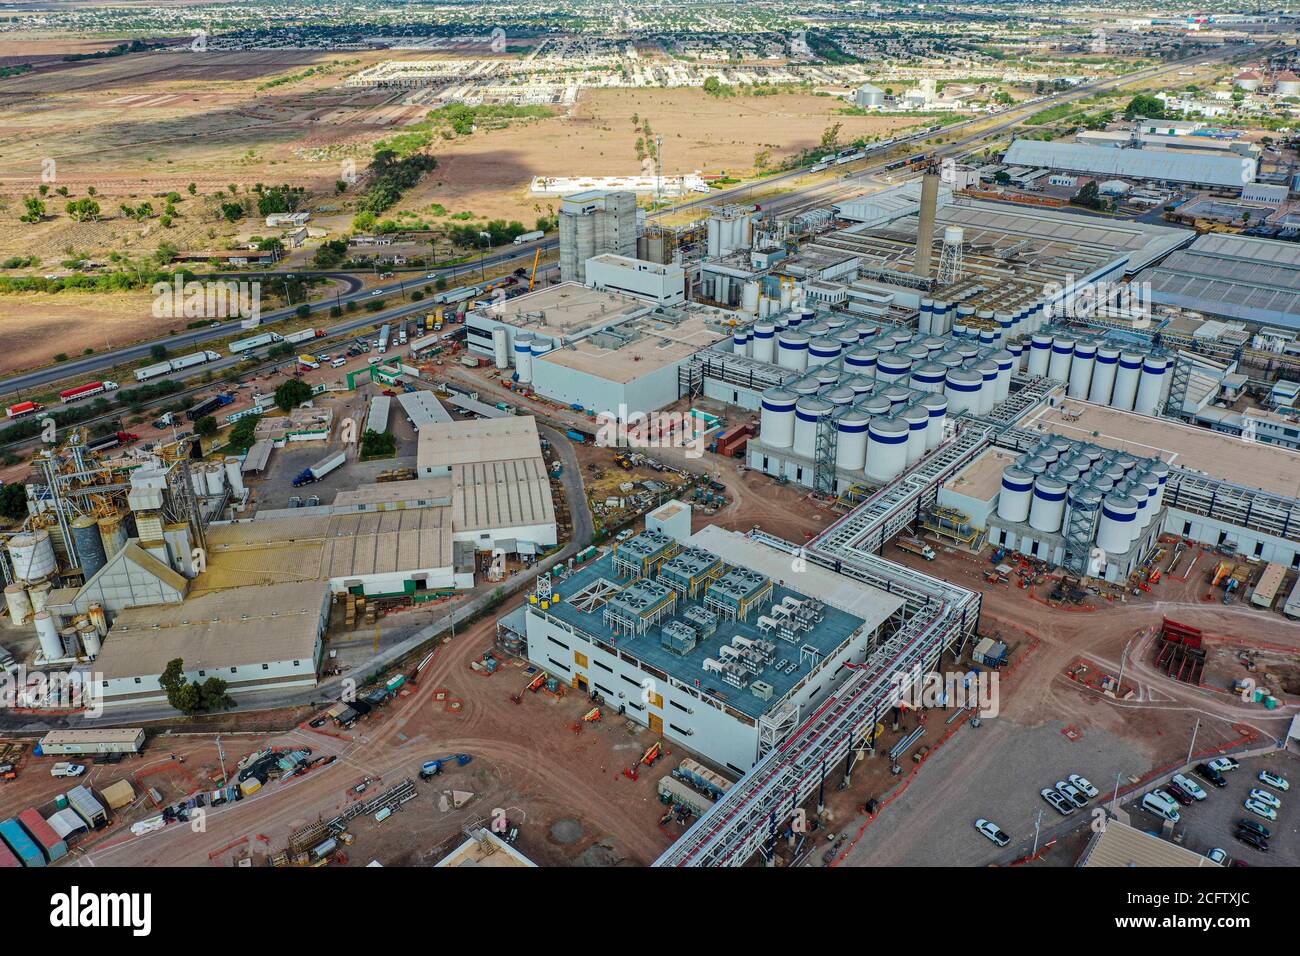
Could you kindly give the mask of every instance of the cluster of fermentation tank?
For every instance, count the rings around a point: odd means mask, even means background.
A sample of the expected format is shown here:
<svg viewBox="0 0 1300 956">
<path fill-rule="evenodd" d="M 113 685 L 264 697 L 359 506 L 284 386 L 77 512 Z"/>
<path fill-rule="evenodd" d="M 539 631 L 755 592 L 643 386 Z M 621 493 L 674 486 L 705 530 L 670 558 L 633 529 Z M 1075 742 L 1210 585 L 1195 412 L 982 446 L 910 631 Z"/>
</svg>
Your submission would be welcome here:
<svg viewBox="0 0 1300 956">
<path fill-rule="evenodd" d="M 12 535 L 5 546 L 14 579 L 3 588 L 6 606 L 12 625 L 33 625 L 41 648 L 40 658 L 47 661 L 97 656 L 108 626 L 101 606 L 92 604 L 87 611 L 66 621 L 51 608 L 51 597 L 56 588 L 60 564 L 54 535 L 45 527 Z M 113 515 L 102 518 L 80 517 L 71 522 L 71 530 L 84 575 L 88 578 L 104 566 L 106 557 L 115 554 L 126 543 L 125 516 Z"/>
<path fill-rule="evenodd" d="M 1173 360 L 1168 354 L 1148 346 L 1125 345 L 1058 327 L 1049 327 L 1030 335 L 1026 370 L 1032 375 L 1045 377 L 1065 384 L 1068 397 L 1146 415 L 1159 415 L 1169 394 L 1173 378 Z"/>
<path fill-rule="evenodd" d="M 1161 508 L 1171 468 L 1160 458 L 1143 458 L 1058 436 L 1051 436 L 1004 469 L 996 511 L 999 521 L 1023 526 L 1046 535 L 1067 535 L 1074 524 L 1095 529 L 1095 543 L 1109 555 L 1125 555 L 1154 521 Z"/>
<path fill-rule="evenodd" d="M 230 457 L 220 462 L 195 462 L 190 465 L 190 480 L 193 493 L 197 498 L 206 498 L 219 497 L 229 488 L 232 495 L 238 497 L 243 494 L 244 488 L 241 467 L 241 458 Z"/>
<path fill-rule="evenodd" d="M 494 365 L 501 370 L 506 369 L 510 363 L 510 357 L 513 352 L 513 364 L 515 369 L 514 380 L 522 384 L 531 384 L 533 377 L 533 363 L 535 359 L 553 350 L 556 346 L 553 340 L 545 336 L 523 331 L 515 331 L 511 342 L 511 328 L 500 324 L 493 331 Z"/>
</svg>

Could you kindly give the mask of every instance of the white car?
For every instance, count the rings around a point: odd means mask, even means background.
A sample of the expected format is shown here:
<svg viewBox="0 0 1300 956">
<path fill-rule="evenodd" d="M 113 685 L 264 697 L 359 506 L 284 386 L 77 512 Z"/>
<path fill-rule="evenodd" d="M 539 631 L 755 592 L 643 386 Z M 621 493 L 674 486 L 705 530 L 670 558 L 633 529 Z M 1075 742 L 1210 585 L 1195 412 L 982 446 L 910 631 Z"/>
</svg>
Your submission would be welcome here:
<svg viewBox="0 0 1300 956">
<path fill-rule="evenodd" d="M 84 773 L 86 766 L 65 762 L 58 762 L 51 769 L 51 777 L 77 777 Z"/>
<path fill-rule="evenodd" d="M 1220 865 L 1226 865 L 1228 857 L 1225 851 L 1221 848 L 1214 848 L 1206 853 L 1206 857 L 1213 862 Z"/>
<path fill-rule="evenodd" d="M 1276 810 L 1256 800 L 1248 799 L 1243 804 L 1247 810 L 1264 819 L 1271 821 L 1275 821 L 1277 817 Z"/>
<path fill-rule="evenodd" d="M 1067 778 L 1069 783 L 1084 794 L 1087 798 L 1094 798 L 1099 795 L 1099 791 L 1090 781 L 1078 774 L 1072 774 Z"/>
<path fill-rule="evenodd" d="M 1261 788 L 1253 788 L 1250 793 L 1250 798 L 1272 808 L 1280 808 L 1281 804 L 1280 799 L 1270 792 Z"/>
<path fill-rule="evenodd" d="M 1209 761 L 1209 766 L 1216 771 L 1220 773 L 1228 772 L 1238 768 L 1239 764 L 1236 760 L 1230 757 L 1221 757 Z"/>
<path fill-rule="evenodd" d="M 1208 796 L 1205 790 L 1195 781 L 1183 774 L 1175 774 L 1171 780 L 1176 783 L 1185 791 L 1197 801 L 1205 800 Z"/>
<path fill-rule="evenodd" d="M 1289 784 L 1288 780 L 1266 770 L 1261 770 L 1258 775 L 1259 780 L 1277 790 L 1285 792 L 1289 790 Z"/>
<path fill-rule="evenodd" d="M 982 818 L 975 821 L 975 828 L 998 846 L 1003 847 L 1007 846 L 1011 838 L 994 823 L 988 820 Z"/>
<path fill-rule="evenodd" d="M 1081 809 L 1086 808 L 1088 800 L 1084 793 L 1070 783 L 1063 781 L 1057 781 L 1054 786 L 1056 790 L 1064 796 L 1077 808 Z"/>
</svg>

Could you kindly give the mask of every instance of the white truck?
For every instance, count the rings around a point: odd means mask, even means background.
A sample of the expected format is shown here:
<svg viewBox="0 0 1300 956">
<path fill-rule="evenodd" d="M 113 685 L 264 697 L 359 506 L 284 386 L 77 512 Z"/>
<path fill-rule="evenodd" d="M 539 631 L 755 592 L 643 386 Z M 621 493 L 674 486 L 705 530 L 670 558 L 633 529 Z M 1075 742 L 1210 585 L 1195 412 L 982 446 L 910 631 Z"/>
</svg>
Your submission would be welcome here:
<svg viewBox="0 0 1300 956">
<path fill-rule="evenodd" d="M 284 341 L 295 344 L 304 341 L 308 341 L 317 337 L 317 331 L 313 328 L 308 328 L 285 334 Z"/>
<path fill-rule="evenodd" d="M 514 238 L 513 245 L 521 245 L 543 238 L 545 234 L 543 230 L 535 230 L 520 235 Z"/>
<path fill-rule="evenodd" d="M 300 487 L 320 480 L 345 463 L 346 459 L 345 453 L 341 451 L 328 456 L 309 468 L 303 470 L 292 482 L 293 487 Z"/>
<path fill-rule="evenodd" d="M 76 777 L 81 775 L 85 770 L 85 766 L 68 762 L 58 762 L 51 769 L 51 776 L 56 778 L 67 777 Z"/>
<path fill-rule="evenodd" d="M 231 354 L 233 355 L 246 353 L 262 346 L 280 342 L 284 338 L 276 332 L 267 332 L 244 339 L 231 342 L 228 347 Z"/>
<path fill-rule="evenodd" d="M 910 537 L 899 537 L 895 543 L 898 548 L 921 557 L 927 560 L 933 560 L 937 557 L 935 551 L 928 545 L 918 538 Z"/>
<path fill-rule="evenodd" d="M 161 362 L 136 370 L 134 374 L 137 382 L 143 382 L 156 377 L 179 371 L 209 362 L 215 361 L 221 358 L 219 353 L 209 350 L 205 350 Z"/>
</svg>

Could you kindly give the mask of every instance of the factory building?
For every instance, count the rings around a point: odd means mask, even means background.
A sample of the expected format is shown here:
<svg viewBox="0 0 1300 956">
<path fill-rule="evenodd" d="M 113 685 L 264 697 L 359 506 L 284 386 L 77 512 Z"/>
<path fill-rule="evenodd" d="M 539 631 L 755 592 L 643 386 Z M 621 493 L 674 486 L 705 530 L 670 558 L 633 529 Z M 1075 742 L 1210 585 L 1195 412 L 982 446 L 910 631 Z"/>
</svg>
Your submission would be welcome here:
<svg viewBox="0 0 1300 956">
<path fill-rule="evenodd" d="M 638 259 L 607 254 L 590 258 L 586 264 L 586 285 L 600 291 L 610 291 L 640 299 L 658 306 L 682 306 L 686 301 L 686 272 L 680 265 L 655 263 Z"/>
<path fill-rule="evenodd" d="M 861 109 L 882 108 L 885 104 L 885 95 L 882 89 L 870 84 L 864 84 L 853 92 L 853 105 Z"/>
<path fill-rule="evenodd" d="M 634 258 L 636 254 L 637 230 L 636 196 L 632 191 L 589 190 L 565 197 L 562 201 L 559 216 L 561 282 L 586 282 L 586 262 L 593 257 L 608 254 Z"/>
<path fill-rule="evenodd" d="M 683 543 L 659 532 L 644 532 L 563 580 L 562 592 L 523 606 L 511 626 L 526 634 L 528 659 L 559 684 L 603 697 L 606 704 L 674 744 L 684 746 L 733 773 L 743 774 L 760 758 L 761 725 L 781 714 L 806 715 L 826 700 L 850 673 L 844 665 L 858 662 L 887 637 L 905 600 L 813 564 L 794 575 L 787 553 L 743 535 L 710 525 Z"/>
<path fill-rule="evenodd" d="M 1016 139 L 1006 151 L 1004 161 L 1007 165 L 1061 170 L 1101 177 L 1120 177 L 1167 183 L 1238 189 L 1256 179 L 1257 163 L 1255 159 L 1236 155 L 1227 156 L 1203 155 L 1198 151 L 1146 148 L 1140 149 L 1120 149 L 1082 144 Z"/>
</svg>

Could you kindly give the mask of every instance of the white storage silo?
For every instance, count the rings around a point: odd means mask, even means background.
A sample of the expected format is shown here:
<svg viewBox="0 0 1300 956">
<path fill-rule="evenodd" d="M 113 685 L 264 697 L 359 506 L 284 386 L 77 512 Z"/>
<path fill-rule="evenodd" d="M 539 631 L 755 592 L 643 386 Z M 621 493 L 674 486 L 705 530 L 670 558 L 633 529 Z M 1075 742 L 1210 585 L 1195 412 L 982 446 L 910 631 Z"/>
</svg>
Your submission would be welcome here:
<svg viewBox="0 0 1300 956">
<path fill-rule="evenodd" d="M 813 367 L 819 367 L 833 363 L 839 358 L 841 351 L 841 345 L 836 339 L 825 337 L 811 339 L 808 349 L 808 366 Z"/>
<path fill-rule="evenodd" d="M 795 406 L 798 399 L 794 393 L 779 387 L 773 387 L 763 391 L 760 425 L 760 437 L 763 444 L 776 448 L 789 448 L 793 442 Z"/>
<path fill-rule="evenodd" d="M 36 581 L 44 579 L 56 572 L 57 564 L 53 546 L 49 532 L 43 528 L 34 531 L 17 534 L 10 537 L 8 543 L 8 550 L 15 579 L 19 581 Z"/>
<path fill-rule="evenodd" d="M 1028 362 L 1028 374 L 1041 377 L 1047 375 L 1052 352 L 1053 336 L 1042 333 L 1035 333 L 1031 338 Z"/>
<path fill-rule="evenodd" d="M 861 471 L 865 465 L 867 433 L 870 416 L 858 409 L 849 408 L 837 411 L 835 420 L 837 433 L 835 458 L 837 468 L 852 471 Z"/>
<path fill-rule="evenodd" d="M 1009 312 L 999 311 L 993 316 L 998 327 L 998 340 L 999 344 L 1005 343 L 1014 333 L 1014 316 Z"/>
<path fill-rule="evenodd" d="M 808 350 L 810 337 L 802 332 L 788 330 L 778 334 L 778 346 L 777 363 L 780 367 L 801 372 L 805 371 L 808 366 Z"/>
<path fill-rule="evenodd" d="M 1156 478 L 1158 485 L 1154 504 L 1157 509 L 1162 508 L 1164 494 L 1171 471 L 1170 467 L 1164 460 L 1156 458 L 1152 460 L 1147 467 L 1147 472 Z"/>
<path fill-rule="evenodd" d="M 24 625 L 32 618 L 33 610 L 26 589 L 20 584 L 15 582 L 6 585 L 4 589 L 5 601 L 11 623 L 15 625 Z"/>
<path fill-rule="evenodd" d="M 101 649 L 100 637 L 95 624 L 88 620 L 77 626 L 77 632 L 86 657 L 93 659 L 97 658 Z"/>
<path fill-rule="evenodd" d="M 753 327 L 753 336 L 752 357 L 760 361 L 770 363 L 774 361 L 775 331 L 775 324 L 767 320 L 757 322 Z"/>
<path fill-rule="evenodd" d="M 929 422 L 928 410 L 918 403 L 903 410 L 898 417 L 902 419 L 908 426 L 908 439 L 906 445 L 906 460 L 908 465 L 912 465 L 923 457 L 927 449 L 926 435 Z"/>
<path fill-rule="evenodd" d="M 831 336 L 839 343 L 841 356 L 846 353 L 858 347 L 858 334 L 856 328 L 849 327 L 834 330 Z"/>
<path fill-rule="evenodd" d="M 234 457 L 228 457 L 223 460 L 227 482 L 234 496 L 241 496 L 245 489 L 242 478 L 241 461 Z"/>
<path fill-rule="evenodd" d="M 918 330 L 923 334 L 932 334 L 934 331 L 933 321 L 934 313 L 934 303 L 932 299 L 928 297 L 921 297 L 919 305 Z"/>
<path fill-rule="evenodd" d="M 503 325 L 498 325 L 493 329 L 492 336 L 494 363 L 496 369 L 503 370 L 509 368 L 509 357 L 510 353 L 508 328 Z"/>
<path fill-rule="evenodd" d="M 885 483 L 897 477 L 905 469 L 909 426 L 896 417 L 884 417 L 871 420 L 869 424 L 865 473 L 867 478 L 878 483 Z"/>
<path fill-rule="evenodd" d="M 979 395 L 983 385 L 983 378 L 981 374 L 970 369 L 959 368 L 949 370 L 946 377 L 945 393 L 949 401 L 949 413 L 955 416 L 965 413 L 974 414 L 978 405 Z"/>
<path fill-rule="evenodd" d="M 1017 466 L 1035 477 L 1045 472 L 1048 466 L 1046 462 L 1041 458 L 1035 455 L 1030 454 L 1023 457 Z"/>
<path fill-rule="evenodd" d="M 1035 480 L 1029 519 L 1030 526 L 1037 530 L 1048 533 L 1055 533 L 1060 531 L 1063 521 L 1068 485 L 1063 481 L 1051 475 L 1039 475 Z"/>
<path fill-rule="evenodd" d="M 46 609 L 53 587 L 52 583 L 47 580 L 31 584 L 28 588 L 28 595 L 33 612 L 39 612 Z"/>
<path fill-rule="evenodd" d="M 859 407 L 867 414 L 873 418 L 885 417 L 889 415 L 891 410 L 891 405 L 888 399 L 880 395 L 872 395 L 874 396 L 861 401 Z"/>
<path fill-rule="evenodd" d="M 976 364 L 973 369 L 981 378 L 981 386 L 978 396 L 977 409 L 979 415 L 987 415 L 992 411 L 996 402 L 997 380 L 999 370 L 996 362 L 986 359 Z"/>
<path fill-rule="evenodd" d="M 41 649 L 42 656 L 47 660 L 56 660 L 63 657 L 63 644 L 61 640 L 57 621 L 50 612 L 42 610 L 34 615 L 33 621 Z"/>
<path fill-rule="evenodd" d="M 807 378 L 815 378 L 818 382 L 821 388 L 837 385 L 843 374 L 841 370 L 836 366 L 820 366 L 809 372 Z"/>
<path fill-rule="evenodd" d="M 205 468 L 204 473 L 207 494 L 214 497 L 222 494 L 225 488 L 225 470 L 223 464 L 212 463 Z"/>
<path fill-rule="evenodd" d="M 1096 341 L 1080 340 L 1075 346 L 1067 393 L 1068 397 L 1079 400 L 1087 400 L 1094 370 L 1097 350 Z"/>
<path fill-rule="evenodd" d="M 953 326 L 951 332 L 953 338 L 957 340 L 964 340 L 968 334 L 968 326 L 965 321 L 959 319 Z"/>
<path fill-rule="evenodd" d="M 911 366 L 911 361 L 907 356 L 894 353 L 883 353 L 878 357 L 876 378 L 879 382 L 894 383 L 904 379 L 910 374 Z"/>
<path fill-rule="evenodd" d="M 814 395 L 818 393 L 822 387 L 822 383 L 816 375 L 810 374 L 802 377 L 791 383 L 786 386 L 791 391 L 795 393 L 797 397 L 802 397 L 806 395 Z"/>
<path fill-rule="evenodd" d="M 1142 353 L 1123 351 L 1120 356 L 1110 407 L 1129 411 L 1133 409 L 1143 361 Z"/>
<path fill-rule="evenodd" d="M 844 380 L 843 384 L 851 388 L 855 395 L 855 401 L 869 393 L 876 387 L 874 381 L 862 375 L 849 375 Z"/>
<path fill-rule="evenodd" d="M 1013 372 L 1024 370 L 1024 345 L 1019 342 L 1007 343 L 1006 349 L 1011 355 L 1013 362 Z"/>
<path fill-rule="evenodd" d="M 942 442 L 948 405 L 948 399 L 940 393 L 932 393 L 921 397 L 919 404 L 927 410 L 928 420 L 926 431 L 926 450 L 930 451 L 939 446 Z"/>
<path fill-rule="evenodd" d="M 839 407 L 853 404 L 857 397 L 857 395 L 851 387 L 845 383 L 826 390 L 821 396 L 833 406 Z"/>
<path fill-rule="evenodd" d="M 195 496 L 201 498 L 207 496 L 207 487 L 206 480 L 201 465 L 197 464 L 192 464 L 189 470 L 190 474 L 189 479 L 191 483 L 192 491 Z"/>
<path fill-rule="evenodd" d="M 1014 465 L 1004 468 L 997 508 L 998 517 L 1004 521 L 1021 523 L 1027 520 L 1029 514 L 1035 478 L 1032 474 Z"/>
<path fill-rule="evenodd" d="M 1140 414 L 1152 416 L 1158 414 L 1170 363 L 1168 357 L 1148 354 L 1144 359 L 1134 405 L 1134 411 Z"/>
<path fill-rule="evenodd" d="M 812 460 L 816 453 L 816 437 L 821 420 L 831 412 L 832 408 L 829 402 L 816 396 L 809 396 L 798 399 L 795 408 L 795 416 L 793 453 Z"/>
<path fill-rule="evenodd" d="M 947 370 L 944 366 L 936 362 L 927 362 L 913 366 L 909 382 L 911 388 L 928 393 L 938 393 L 942 392 L 946 380 Z"/>
<path fill-rule="evenodd" d="M 1095 360 L 1093 373 L 1089 389 L 1088 401 L 1097 404 L 1106 405 L 1110 404 L 1121 352 L 1118 347 L 1103 344 L 1098 347 Z"/>
<path fill-rule="evenodd" d="M 1097 544 L 1109 554 L 1120 555 L 1127 552 L 1136 535 L 1136 520 L 1139 507 L 1137 502 L 1129 496 L 1113 492 L 1103 500 L 1101 517 L 1097 537 Z"/>
<path fill-rule="evenodd" d="M 843 364 L 844 370 L 873 379 L 875 378 L 879 351 L 869 346 L 861 345 L 843 354 Z"/>
<path fill-rule="evenodd" d="M 963 356 L 955 350 L 948 350 L 941 353 L 935 357 L 934 361 L 942 365 L 947 369 L 953 369 L 962 367 L 964 360 Z"/>
<path fill-rule="evenodd" d="M 1076 342 L 1072 337 L 1059 335 L 1054 338 L 1051 353 L 1047 375 L 1052 380 L 1064 383 L 1068 381 Z"/>
<path fill-rule="evenodd" d="M 732 355 L 747 356 L 748 348 L 748 333 L 746 329 L 741 328 L 737 328 L 733 331 L 732 338 Z"/>
<path fill-rule="evenodd" d="M 532 372 L 532 354 L 531 349 L 533 338 L 532 333 L 520 333 L 515 336 L 514 343 L 514 353 L 515 379 L 522 384 L 531 384 Z"/>
<path fill-rule="evenodd" d="M 890 403 L 890 414 L 895 414 L 911 402 L 913 392 L 902 386 L 891 386 L 877 394 Z"/>
<path fill-rule="evenodd" d="M 1145 506 L 1140 513 L 1140 520 L 1143 528 L 1147 527 L 1154 519 L 1159 508 L 1159 502 L 1161 498 L 1159 480 L 1156 475 L 1149 471 L 1143 470 L 1133 478 L 1134 490 L 1141 489 Z"/>
<path fill-rule="evenodd" d="M 741 310 L 752 316 L 757 315 L 759 306 L 760 292 L 759 283 L 753 280 L 745 281 L 742 291 Z"/>
<path fill-rule="evenodd" d="M 715 258 L 721 255 L 721 224 L 722 220 L 716 216 L 712 216 L 707 221 L 706 229 L 707 231 L 707 255 L 711 258 Z"/>
<path fill-rule="evenodd" d="M 980 345 L 985 348 L 991 348 L 995 347 L 998 341 L 999 334 L 997 329 L 993 327 L 980 328 L 978 335 L 978 340 Z"/>
</svg>

